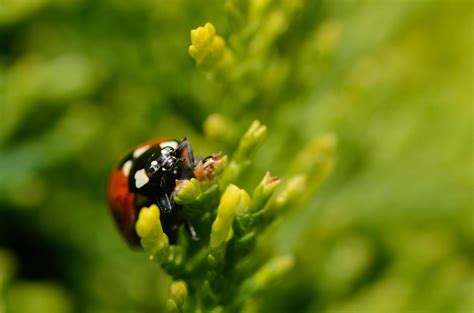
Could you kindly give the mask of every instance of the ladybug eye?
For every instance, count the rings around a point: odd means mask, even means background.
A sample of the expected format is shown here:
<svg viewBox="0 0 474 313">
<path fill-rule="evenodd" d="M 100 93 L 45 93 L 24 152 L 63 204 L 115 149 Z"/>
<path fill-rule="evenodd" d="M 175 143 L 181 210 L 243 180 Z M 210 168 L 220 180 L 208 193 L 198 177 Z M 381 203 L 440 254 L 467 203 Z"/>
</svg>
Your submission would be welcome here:
<svg viewBox="0 0 474 313">
<path fill-rule="evenodd" d="M 146 170 L 145 170 L 147 174 L 151 175 L 157 172 L 160 168 L 160 167 L 157 161 L 155 160 L 154 159 L 146 168 Z"/>
</svg>

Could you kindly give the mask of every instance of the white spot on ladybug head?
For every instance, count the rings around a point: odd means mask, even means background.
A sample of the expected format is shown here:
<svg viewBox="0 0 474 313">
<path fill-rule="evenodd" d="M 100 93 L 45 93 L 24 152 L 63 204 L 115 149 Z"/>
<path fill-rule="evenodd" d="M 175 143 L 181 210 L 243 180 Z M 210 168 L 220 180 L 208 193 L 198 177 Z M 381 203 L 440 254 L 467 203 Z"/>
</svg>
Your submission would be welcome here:
<svg viewBox="0 0 474 313">
<path fill-rule="evenodd" d="M 145 172 L 145 169 L 140 169 L 142 170 L 137 171 L 134 176 L 135 180 L 135 185 L 138 189 L 142 187 L 148 183 L 149 179 Z"/>
<path fill-rule="evenodd" d="M 133 153 L 133 157 L 136 158 L 137 158 L 149 149 L 149 147 L 147 144 L 146 146 L 140 147 L 136 149 Z"/>
<path fill-rule="evenodd" d="M 174 141 L 165 141 L 167 142 L 163 142 L 159 144 L 160 148 L 169 147 L 174 148 L 172 149 L 176 149 L 178 146 L 178 142 Z"/>
<path fill-rule="evenodd" d="M 133 164 L 132 160 L 129 160 L 125 162 L 122 167 L 122 171 L 125 176 L 128 177 Z"/>
<path fill-rule="evenodd" d="M 168 146 L 169 147 L 162 148 L 161 153 L 162 156 L 167 157 L 170 155 L 173 150 L 173 148 L 172 148 Z"/>
</svg>

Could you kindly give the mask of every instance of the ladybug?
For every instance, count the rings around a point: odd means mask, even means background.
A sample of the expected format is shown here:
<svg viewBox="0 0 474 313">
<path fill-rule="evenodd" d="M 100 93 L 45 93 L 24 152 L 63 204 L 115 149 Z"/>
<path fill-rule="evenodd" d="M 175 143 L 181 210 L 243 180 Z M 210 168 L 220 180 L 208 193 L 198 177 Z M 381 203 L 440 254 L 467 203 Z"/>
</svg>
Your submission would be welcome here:
<svg viewBox="0 0 474 313">
<path fill-rule="evenodd" d="M 193 228 L 182 215 L 182 210 L 173 200 L 173 193 L 176 186 L 176 180 L 181 180 L 193 178 L 196 164 L 189 141 L 185 138 L 180 141 L 161 138 L 140 145 L 124 157 L 112 171 L 110 175 L 107 190 L 107 202 L 117 225 L 123 236 L 131 246 L 138 246 L 140 241 L 135 231 L 135 225 L 140 209 L 156 203 L 161 211 L 160 220 L 164 231 L 168 236 L 171 243 L 175 242 L 179 225 L 185 224 L 190 235 L 193 240 L 198 240 L 196 233 Z"/>
</svg>

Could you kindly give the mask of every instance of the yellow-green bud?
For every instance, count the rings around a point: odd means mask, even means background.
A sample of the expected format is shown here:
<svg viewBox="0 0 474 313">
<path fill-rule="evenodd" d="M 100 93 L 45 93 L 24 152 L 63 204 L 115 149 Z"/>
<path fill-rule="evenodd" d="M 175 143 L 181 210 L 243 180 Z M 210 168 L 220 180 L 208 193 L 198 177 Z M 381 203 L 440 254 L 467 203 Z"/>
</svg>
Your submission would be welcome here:
<svg viewBox="0 0 474 313">
<path fill-rule="evenodd" d="M 260 183 L 255 189 L 253 195 L 251 204 L 250 209 L 251 212 L 256 212 L 262 209 L 268 201 L 274 192 L 276 188 L 281 182 L 281 181 L 278 177 L 270 175 L 270 172 L 267 172 Z"/>
<path fill-rule="evenodd" d="M 241 215 L 249 211 L 250 207 L 251 199 L 249 195 L 245 190 L 241 189 L 240 188 L 241 194 L 241 200 L 236 212 L 237 215 Z"/>
<path fill-rule="evenodd" d="M 186 300 L 188 291 L 187 292 L 187 287 L 184 281 L 175 281 L 177 282 L 173 282 L 170 286 L 170 297 L 176 304 L 178 308 L 182 308 Z"/>
<path fill-rule="evenodd" d="M 267 130 L 266 126 L 262 124 L 257 120 L 255 120 L 247 131 L 243 136 L 240 141 L 239 146 L 233 159 L 237 162 L 242 162 L 247 160 L 251 154 L 260 143 L 262 143 L 266 136 Z"/>
<path fill-rule="evenodd" d="M 322 168 L 332 168 L 334 161 L 334 154 L 337 144 L 337 137 L 333 134 L 324 134 L 326 135 L 319 136 L 309 142 L 309 144 L 301 150 L 292 162 L 290 169 L 290 175 L 298 174 L 303 172 L 308 173 L 318 171 Z"/>
<path fill-rule="evenodd" d="M 294 267 L 294 258 L 290 255 L 275 258 L 270 261 L 262 266 L 253 276 L 247 279 L 241 286 L 236 301 L 242 303 L 247 302 L 247 300 L 257 293 L 258 293 L 274 283 L 280 279 L 289 271 Z"/>
<path fill-rule="evenodd" d="M 314 193 L 331 172 L 333 170 L 335 163 L 335 158 L 334 156 L 337 144 L 337 137 L 333 134 L 325 134 L 314 139 L 297 155 L 290 166 L 289 175 L 300 175 L 302 173 L 311 178 L 307 183 L 305 194 L 302 196 L 302 200 Z"/>
<path fill-rule="evenodd" d="M 198 62 L 209 53 L 211 47 L 215 38 L 215 30 L 214 26 L 210 23 L 206 23 L 204 27 L 199 27 L 191 31 L 191 41 L 192 45 L 189 48 L 189 52 L 192 57 Z"/>
<path fill-rule="evenodd" d="M 239 176 L 244 168 L 249 164 L 251 155 L 259 144 L 265 139 L 267 130 L 266 126 L 261 124 L 260 122 L 256 120 L 251 125 L 247 132 L 243 135 L 241 139 L 237 150 L 234 154 L 232 159 L 227 166 L 223 172 L 219 181 L 219 185 L 222 190 L 230 183 L 236 180 Z"/>
<path fill-rule="evenodd" d="M 268 7 L 271 3 L 271 1 L 269 0 L 257 0 L 253 1 L 249 1 L 249 18 L 252 20 L 256 21 L 260 20 L 268 8 Z"/>
<path fill-rule="evenodd" d="M 160 219 L 160 212 L 157 205 L 152 205 L 148 208 L 144 207 L 140 212 L 135 228 L 138 235 L 141 239 L 142 248 L 149 254 L 151 260 L 155 259 L 159 262 L 163 261 L 168 251 L 169 243 L 168 237 L 163 231 Z"/>
<path fill-rule="evenodd" d="M 221 262 L 224 257 L 227 239 L 231 238 L 232 225 L 236 212 L 243 209 L 244 207 L 249 205 L 249 198 L 245 191 L 234 185 L 229 185 L 224 192 L 221 198 L 217 211 L 217 216 L 212 226 L 210 242 L 209 246 L 210 254 L 215 258 L 217 262 Z"/>
<path fill-rule="evenodd" d="M 218 140 L 226 142 L 229 142 L 233 140 L 236 134 L 236 127 L 232 121 L 219 114 L 212 114 L 207 117 L 204 123 L 203 128 L 206 136 L 214 140 Z"/>
<path fill-rule="evenodd" d="M 210 248 L 212 249 L 216 248 L 225 241 L 231 228 L 235 213 L 240 203 L 241 199 L 241 190 L 237 186 L 233 185 L 229 185 L 223 194 L 221 198 L 220 203 L 217 210 L 217 216 L 212 226 L 211 239 L 210 244 Z"/>
<path fill-rule="evenodd" d="M 232 54 L 228 48 L 223 38 L 217 35 L 214 26 L 210 23 L 206 23 L 204 27 L 199 27 L 191 31 L 191 45 L 188 50 L 189 54 L 196 60 L 197 64 L 208 68 L 208 69 L 221 67 L 222 68 L 230 64 L 231 60 L 233 59 Z"/>
<path fill-rule="evenodd" d="M 205 134 L 210 138 L 213 139 L 219 138 L 223 137 L 222 133 L 223 134 L 227 131 L 228 125 L 228 120 L 223 117 L 222 115 L 216 114 L 210 114 L 206 119 L 203 126 Z"/>
<path fill-rule="evenodd" d="M 301 174 L 294 177 L 290 178 L 284 187 L 281 191 L 277 196 L 275 200 L 270 206 L 270 211 L 276 211 L 287 205 L 291 201 L 296 200 L 299 196 L 303 194 L 306 188 L 307 177 L 305 174 Z M 276 212 L 271 212 L 274 213 Z"/>
<path fill-rule="evenodd" d="M 165 309 L 166 313 L 179 313 L 180 311 L 178 307 L 178 306 L 174 300 L 170 299 L 168 299 L 166 303 L 166 305 Z"/>
<path fill-rule="evenodd" d="M 190 180 L 178 180 L 176 185 L 175 192 L 175 197 L 174 199 L 176 203 L 181 204 L 185 204 L 190 203 L 196 200 L 202 193 L 200 186 L 200 182 L 195 178 L 191 178 Z"/>
<path fill-rule="evenodd" d="M 269 285 L 281 277 L 294 267 L 294 257 L 290 255 L 285 256 L 281 256 L 273 259 L 266 264 L 255 273 L 251 279 L 251 284 L 257 289 L 262 289 Z"/>
</svg>

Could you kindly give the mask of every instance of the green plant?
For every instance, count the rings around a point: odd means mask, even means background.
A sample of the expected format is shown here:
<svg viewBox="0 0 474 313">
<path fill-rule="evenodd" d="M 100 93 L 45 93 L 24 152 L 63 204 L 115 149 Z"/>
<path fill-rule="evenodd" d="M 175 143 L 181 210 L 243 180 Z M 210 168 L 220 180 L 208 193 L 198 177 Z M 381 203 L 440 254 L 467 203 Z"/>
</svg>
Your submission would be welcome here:
<svg viewBox="0 0 474 313">
<path fill-rule="evenodd" d="M 223 312 L 239 312 L 246 301 L 263 291 L 270 284 L 278 280 L 294 266 L 294 260 L 292 255 L 269 257 L 257 249 L 259 236 L 275 218 L 285 210 L 295 205 L 316 188 L 318 183 L 329 173 L 333 163 L 334 137 L 324 136 L 314 141 L 295 158 L 290 177 L 283 184 L 279 178 L 266 173 L 251 195 L 236 185 L 240 176 L 250 164 L 253 152 L 265 138 L 267 128 L 256 120 L 241 139 L 237 149 L 229 161 L 226 156 L 216 155 L 196 167 L 196 177 L 189 180 L 178 181 L 175 191 L 175 202 L 181 205 L 185 216 L 195 227 L 200 237 L 199 241 L 192 241 L 181 231 L 176 244 L 171 245 L 160 223 L 160 211 L 156 204 L 141 210 L 135 229 L 141 238 L 141 244 L 152 260 L 158 263 L 174 280 L 170 287 L 170 295 L 166 307 L 168 312 Z"/>
</svg>

